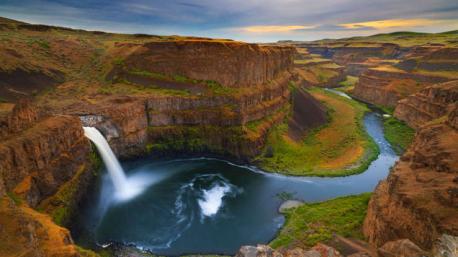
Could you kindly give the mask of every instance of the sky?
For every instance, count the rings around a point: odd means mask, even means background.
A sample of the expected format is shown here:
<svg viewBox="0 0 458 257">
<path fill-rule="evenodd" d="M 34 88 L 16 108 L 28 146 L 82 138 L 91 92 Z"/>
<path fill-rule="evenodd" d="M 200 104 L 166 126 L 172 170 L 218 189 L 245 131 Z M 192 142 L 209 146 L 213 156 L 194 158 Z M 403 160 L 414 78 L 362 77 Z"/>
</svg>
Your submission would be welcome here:
<svg viewBox="0 0 458 257">
<path fill-rule="evenodd" d="M 32 23 L 53 25 L 92 30 L 126 33 L 143 33 L 161 35 L 179 35 L 221 38 L 228 38 L 250 42 L 273 42 L 279 40 L 314 40 L 326 38 L 338 38 L 354 36 L 363 36 L 380 33 L 399 31 L 440 32 L 458 29 L 458 0 L 193 0 L 102 0 L 98 1 L 84 0 L 0 0 L 0 16 Z"/>
</svg>

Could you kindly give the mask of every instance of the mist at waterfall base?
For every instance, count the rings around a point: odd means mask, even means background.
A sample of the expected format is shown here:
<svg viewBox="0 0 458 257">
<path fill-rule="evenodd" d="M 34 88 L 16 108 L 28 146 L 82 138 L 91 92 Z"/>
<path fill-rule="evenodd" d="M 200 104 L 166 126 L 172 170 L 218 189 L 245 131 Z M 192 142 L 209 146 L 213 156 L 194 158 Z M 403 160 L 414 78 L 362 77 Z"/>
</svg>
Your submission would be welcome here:
<svg viewBox="0 0 458 257">
<path fill-rule="evenodd" d="M 205 158 L 164 161 L 154 161 L 146 159 L 123 162 L 128 181 L 135 178 L 141 181 L 149 181 L 149 185 L 139 194 L 127 200 L 121 201 L 116 197 L 114 185 L 108 173 L 101 177 L 92 196 L 86 203 L 77 222 L 80 227 L 77 231 L 72 231 L 78 243 L 89 248 L 92 244 L 107 245 L 113 242 L 130 245 L 164 255 L 175 255 L 204 253 L 233 254 L 243 245 L 255 245 L 259 243 L 267 243 L 274 238 L 284 221 L 284 217 L 278 213 L 278 208 L 282 202 L 278 194 L 289 193 L 296 199 L 308 202 L 322 201 L 340 196 L 372 191 L 379 181 L 387 176 L 389 169 L 397 159 L 389 144 L 385 141 L 379 115 L 375 113 L 368 113 L 365 118 L 364 123 L 367 131 L 380 147 L 381 154 L 364 173 L 352 176 L 335 178 L 310 178 L 290 177 L 262 172 L 253 167 L 239 166 L 225 161 Z"/>
</svg>

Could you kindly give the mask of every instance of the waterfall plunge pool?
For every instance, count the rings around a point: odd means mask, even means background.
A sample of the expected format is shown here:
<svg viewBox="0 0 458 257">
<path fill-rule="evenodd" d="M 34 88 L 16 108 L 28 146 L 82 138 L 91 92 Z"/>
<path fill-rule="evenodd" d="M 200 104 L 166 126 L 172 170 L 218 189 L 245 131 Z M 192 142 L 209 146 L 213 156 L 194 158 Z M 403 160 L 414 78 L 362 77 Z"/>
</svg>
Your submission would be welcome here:
<svg viewBox="0 0 458 257">
<path fill-rule="evenodd" d="M 162 255 L 175 255 L 204 253 L 233 254 L 243 245 L 252 245 L 260 243 L 267 243 L 274 238 L 284 221 L 284 217 L 277 211 L 282 201 L 277 195 L 286 193 L 290 194 L 296 199 L 308 202 L 322 201 L 336 197 L 372 191 L 379 181 L 387 176 L 389 169 L 398 158 L 384 138 L 380 115 L 372 112 L 365 116 L 364 123 L 367 131 L 380 147 L 380 154 L 364 173 L 346 177 L 335 178 L 291 177 L 263 172 L 253 167 L 241 166 L 222 160 L 206 158 L 155 161 L 144 159 L 122 163 L 127 175 L 127 179 L 148 185 L 143 191 L 135 197 L 121 202 L 116 196 L 114 187 L 110 177 L 106 174 L 101 177 L 93 193 L 86 203 L 77 220 L 78 226 L 73 232 L 77 242 L 83 246 L 106 245 L 113 242 L 131 245 Z"/>
</svg>

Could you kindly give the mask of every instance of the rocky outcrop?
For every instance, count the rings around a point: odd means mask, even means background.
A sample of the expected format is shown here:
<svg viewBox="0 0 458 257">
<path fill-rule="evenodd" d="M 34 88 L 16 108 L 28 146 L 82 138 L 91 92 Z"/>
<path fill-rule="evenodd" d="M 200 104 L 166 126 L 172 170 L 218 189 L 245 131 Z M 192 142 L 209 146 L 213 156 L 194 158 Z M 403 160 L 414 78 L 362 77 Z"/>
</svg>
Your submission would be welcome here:
<svg viewBox="0 0 458 257">
<path fill-rule="evenodd" d="M 116 53 L 128 53 L 123 60 L 124 69 L 150 72 L 164 74 L 172 76 L 179 75 L 198 80 L 215 81 L 225 86 L 232 87 L 249 87 L 263 84 L 274 79 L 280 74 L 293 68 L 293 57 L 296 50 L 292 47 L 270 46 L 262 46 L 255 44 L 250 44 L 239 42 L 227 41 L 184 40 L 180 41 L 149 42 L 142 44 L 117 44 Z"/>
<path fill-rule="evenodd" d="M 300 248 L 290 249 L 282 251 L 277 251 L 266 245 L 248 246 L 242 246 L 238 252 L 234 257 L 343 257 L 336 249 L 320 243 L 308 250 L 305 250 Z"/>
<path fill-rule="evenodd" d="M 74 244 L 68 230 L 54 224 L 50 217 L 45 214 L 40 213 L 26 206 L 14 202 L 7 197 L 0 197 L 0 226 L 1 230 L 0 237 L 1 244 L 0 251 L 0 255 L 4 257 L 23 256 L 46 257 L 74 257 L 91 256 L 88 254 L 82 254 Z"/>
<path fill-rule="evenodd" d="M 402 240 L 392 241 L 388 242 L 378 249 L 378 255 L 381 257 L 423 257 L 428 255 L 428 253 L 420 248 L 409 240 L 407 239 L 400 239 Z"/>
<path fill-rule="evenodd" d="M 368 103 L 390 107 L 395 107 L 398 101 L 406 97 L 411 94 L 415 93 L 424 88 L 432 85 L 435 83 L 439 83 L 448 81 L 451 79 L 437 76 L 431 76 L 422 74 L 410 73 L 402 71 L 394 70 L 390 68 L 378 68 L 376 69 L 370 69 L 361 75 L 359 81 L 356 85 L 352 93 L 357 98 Z"/>
<path fill-rule="evenodd" d="M 2 120 L 0 150 L 0 239 L 1 243 L 0 256 L 47 256 L 64 257 L 93 256 L 87 251 L 81 252 L 79 248 L 74 245 L 68 230 L 57 225 L 55 223 L 63 224 L 67 223 L 78 205 L 93 176 L 94 167 L 90 155 L 90 145 L 84 136 L 80 122 L 77 117 L 65 116 L 52 116 L 43 114 L 28 102 L 21 102 Z M 39 207 L 42 212 L 38 212 L 30 207 Z"/>
<path fill-rule="evenodd" d="M 396 107 L 394 114 L 395 117 L 406 122 L 410 126 L 414 128 L 418 128 L 422 125 L 435 119 L 437 119 L 449 113 L 458 103 L 458 81 L 447 82 L 439 84 L 426 88 L 415 94 L 411 95 L 400 101 Z"/>
<path fill-rule="evenodd" d="M 428 251 L 432 246 L 434 241 L 443 234 L 458 235 L 458 217 L 457 213 L 458 203 L 458 145 L 458 128 L 457 124 L 458 106 L 447 117 L 438 122 L 421 127 L 417 132 L 414 142 L 391 171 L 387 179 L 381 182 L 377 187 L 370 201 L 363 231 L 371 243 L 380 246 L 389 241 L 400 239 L 408 239 L 423 249 Z"/>
<path fill-rule="evenodd" d="M 8 116 L 9 124 L 7 129 L 16 128 L 15 133 L 1 133 L 8 136 L 0 142 L 0 173 L 5 191 L 14 193 L 21 196 L 32 206 L 37 206 L 39 202 L 55 193 L 62 184 L 69 180 L 81 169 L 90 169 L 89 161 L 90 145 L 84 135 L 80 121 L 77 117 L 65 116 L 48 116 L 38 120 L 35 111 L 31 106 L 22 106 L 17 108 Z"/>
<path fill-rule="evenodd" d="M 31 126 L 40 119 L 42 115 L 32 108 L 30 101 L 23 99 L 18 104 L 14 105 L 13 110 L 0 118 L 0 138 L 4 138 L 11 134 L 18 133 L 27 128 Z"/>
</svg>

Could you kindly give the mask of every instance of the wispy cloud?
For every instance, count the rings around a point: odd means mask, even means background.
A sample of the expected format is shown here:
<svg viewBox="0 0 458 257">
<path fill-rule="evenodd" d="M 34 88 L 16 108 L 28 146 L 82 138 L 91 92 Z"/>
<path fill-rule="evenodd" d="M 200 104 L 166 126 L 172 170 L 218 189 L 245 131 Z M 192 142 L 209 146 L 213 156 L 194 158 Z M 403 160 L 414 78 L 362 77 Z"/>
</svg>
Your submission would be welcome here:
<svg viewBox="0 0 458 257">
<path fill-rule="evenodd" d="M 163 34 L 178 34 L 238 39 L 248 41 L 273 41 L 283 39 L 308 40 L 364 35 L 402 30 L 410 30 L 422 32 L 435 32 L 458 29 L 458 0 L 378 0 L 374 1 L 360 0 L 198 0 L 100 0 L 96 1 L 90 0 L 0 0 L 0 15 L 29 22 L 65 26 L 95 30 L 103 30 L 121 32 Z"/>
<path fill-rule="evenodd" d="M 344 23 L 339 25 L 347 29 L 354 29 L 367 28 L 378 29 L 399 28 L 408 28 L 428 26 L 440 24 L 456 24 L 458 27 L 458 20 L 451 20 L 429 19 L 386 19 L 388 20 L 383 20 L 369 21 L 353 23 Z"/>
<path fill-rule="evenodd" d="M 295 25 L 269 25 L 267 26 L 249 26 L 240 28 L 241 31 L 255 33 L 263 33 L 282 32 L 288 32 L 300 30 L 311 29 L 315 28 L 316 26 Z"/>
</svg>

